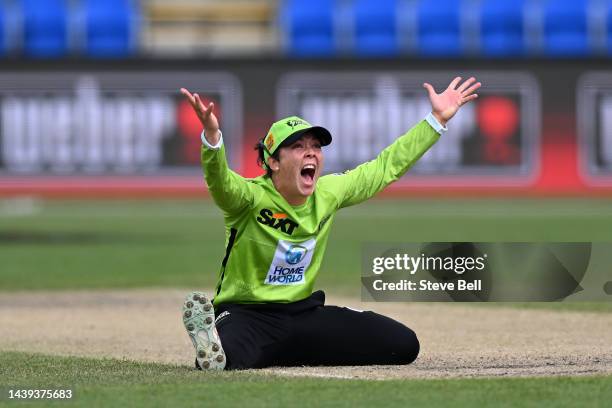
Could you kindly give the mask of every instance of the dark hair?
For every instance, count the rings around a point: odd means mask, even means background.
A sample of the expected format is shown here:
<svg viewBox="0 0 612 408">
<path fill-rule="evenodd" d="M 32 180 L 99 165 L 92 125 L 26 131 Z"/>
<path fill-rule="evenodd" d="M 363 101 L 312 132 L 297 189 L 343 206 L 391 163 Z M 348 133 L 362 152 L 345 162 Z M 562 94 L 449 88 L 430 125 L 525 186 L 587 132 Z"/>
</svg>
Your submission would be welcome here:
<svg viewBox="0 0 612 408">
<path fill-rule="evenodd" d="M 272 177 L 272 171 L 266 163 L 264 154 L 265 146 L 263 142 L 265 138 L 258 141 L 254 148 L 258 151 L 258 155 L 257 162 L 258 165 L 266 170 L 266 177 Z M 279 153 L 280 149 L 279 148 L 270 156 L 279 161 Z"/>
</svg>

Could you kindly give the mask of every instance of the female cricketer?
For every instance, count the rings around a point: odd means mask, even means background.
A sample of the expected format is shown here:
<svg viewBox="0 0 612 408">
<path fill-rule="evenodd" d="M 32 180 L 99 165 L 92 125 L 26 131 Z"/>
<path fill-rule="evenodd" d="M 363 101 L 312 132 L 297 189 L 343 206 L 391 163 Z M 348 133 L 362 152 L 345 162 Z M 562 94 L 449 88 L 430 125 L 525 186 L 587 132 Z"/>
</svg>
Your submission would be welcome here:
<svg viewBox="0 0 612 408">
<path fill-rule="evenodd" d="M 472 77 L 463 82 L 459 76 L 439 95 L 429 83 L 423 83 L 433 108 L 427 117 L 383 150 L 375 159 L 343 173 L 321 176 L 324 162 L 323 148 L 333 141 L 329 131 L 295 116 L 282 119 L 275 123 L 257 145 L 259 160 L 267 174 L 251 179 L 242 177 L 228 168 L 221 131 L 211 103 L 206 107 L 198 95 L 181 88 L 203 125 L 201 159 L 204 175 L 211 196 L 225 216 L 226 246 L 213 299 L 198 291 L 188 295 L 183 306 L 183 321 L 196 350 L 196 367 L 202 369 L 244 369 L 271 366 L 409 364 L 417 358 L 420 346 L 416 334 L 403 324 L 373 312 L 326 305 L 323 291 L 313 291 L 335 215 L 338 210 L 367 200 L 401 177 L 438 139 L 461 106 L 478 97 L 474 92 L 482 85 Z"/>
</svg>

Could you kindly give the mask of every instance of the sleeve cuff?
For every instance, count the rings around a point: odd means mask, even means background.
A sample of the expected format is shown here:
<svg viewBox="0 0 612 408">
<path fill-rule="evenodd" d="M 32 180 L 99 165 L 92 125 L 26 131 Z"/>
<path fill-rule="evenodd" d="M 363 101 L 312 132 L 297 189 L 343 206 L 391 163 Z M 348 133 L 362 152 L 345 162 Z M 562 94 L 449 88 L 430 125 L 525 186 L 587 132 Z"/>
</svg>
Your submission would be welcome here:
<svg viewBox="0 0 612 408">
<path fill-rule="evenodd" d="M 425 119 L 434 130 L 441 135 L 442 134 L 448 130 L 448 128 L 444 126 L 443 127 L 431 112 L 426 116 L 426 118 Z"/>
<path fill-rule="evenodd" d="M 216 150 L 220 149 L 223 144 L 223 136 L 221 130 L 219 130 L 219 140 L 217 144 L 215 145 L 211 145 L 207 140 L 205 136 L 204 129 L 201 134 L 201 140 L 204 146 L 208 148 L 209 149 Z"/>
</svg>

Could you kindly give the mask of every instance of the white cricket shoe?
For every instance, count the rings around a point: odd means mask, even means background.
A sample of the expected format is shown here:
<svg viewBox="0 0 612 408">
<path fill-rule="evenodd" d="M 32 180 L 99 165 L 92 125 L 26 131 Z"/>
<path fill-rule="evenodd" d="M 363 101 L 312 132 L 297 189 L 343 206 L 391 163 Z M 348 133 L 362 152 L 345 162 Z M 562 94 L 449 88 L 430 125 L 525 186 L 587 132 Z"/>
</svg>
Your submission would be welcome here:
<svg viewBox="0 0 612 408">
<path fill-rule="evenodd" d="M 226 363 L 226 357 L 221 344 L 220 338 L 216 329 L 214 310 L 211 301 L 201 292 L 194 292 L 186 297 L 183 307 L 183 322 L 189 336 L 196 350 L 196 367 L 200 369 L 213 370 L 224 370 Z"/>
</svg>

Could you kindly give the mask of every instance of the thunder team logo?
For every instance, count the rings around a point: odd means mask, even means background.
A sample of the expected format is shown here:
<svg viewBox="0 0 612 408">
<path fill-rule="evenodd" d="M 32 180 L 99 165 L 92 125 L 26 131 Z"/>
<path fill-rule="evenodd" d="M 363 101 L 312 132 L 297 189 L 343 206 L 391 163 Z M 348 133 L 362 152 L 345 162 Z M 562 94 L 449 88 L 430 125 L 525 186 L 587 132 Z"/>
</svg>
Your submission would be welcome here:
<svg viewBox="0 0 612 408">
<path fill-rule="evenodd" d="M 308 124 L 303 121 L 298 119 L 287 120 L 286 124 L 292 128 L 292 130 L 297 126 L 302 125 L 306 125 Z"/>
<path fill-rule="evenodd" d="M 293 265 L 298 264 L 305 256 L 308 251 L 307 248 L 300 245 L 293 245 L 285 252 L 285 259 L 288 264 Z"/>
</svg>

